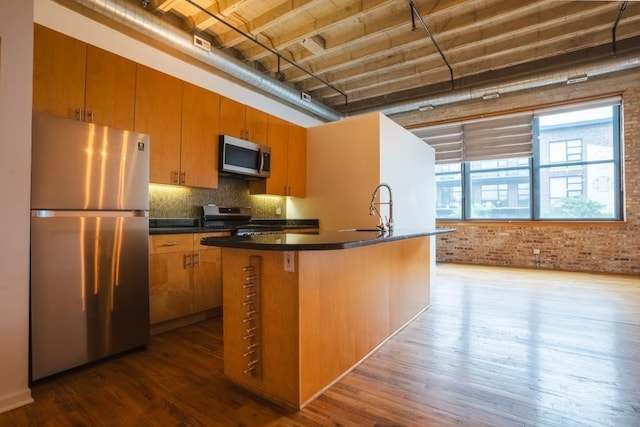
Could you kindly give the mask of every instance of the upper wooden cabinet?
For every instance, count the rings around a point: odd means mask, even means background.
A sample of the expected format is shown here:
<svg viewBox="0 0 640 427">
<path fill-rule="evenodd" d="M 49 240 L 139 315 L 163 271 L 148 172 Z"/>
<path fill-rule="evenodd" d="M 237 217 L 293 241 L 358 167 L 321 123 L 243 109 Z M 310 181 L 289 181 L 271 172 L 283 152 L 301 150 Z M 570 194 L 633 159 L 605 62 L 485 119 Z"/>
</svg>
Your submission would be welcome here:
<svg viewBox="0 0 640 427">
<path fill-rule="evenodd" d="M 265 144 L 267 143 L 268 114 L 225 97 L 221 95 L 220 106 L 220 133 L 251 141 L 256 143 Z"/>
<path fill-rule="evenodd" d="M 65 117 L 123 129 L 133 129 L 133 122 L 136 76 L 136 63 L 37 24 L 34 27 L 33 111 Z"/>
<path fill-rule="evenodd" d="M 93 46 L 87 45 L 87 65 L 85 101 L 85 114 L 89 121 L 121 129 L 131 130 L 134 126 L 134 117 L 136 82 L 136 64 L 132 61 Z"/>
<path fill-rule="evenodd" d="M 173 77 L 142 65 L 138 65 L 135 108 L 135 131 L 150 135 L 150 182 L 164 184 L 180 184 L 180 158 L 182 101 L 182 81 Z"/>
<path fill-rule="evenodd" d="M 306 197 L 306 129 L 273 116 L 268 116 L 268 129 L 267 144 L 271 149 L 271 173 L 269 178 L 265 180 L 251 181 L 250 186 L 251 194 L 265 194 L 285 196 Z"/>
<path fill-rule="evenodd" d="M 151 138 L 150 175 L 150 182 L 164 184 L 183 185 L 206 188 L 218 188 L 218 139 L 219 95 L 142 65 L 138 65 L 138 80 L 136 93 L 135 124 L 136 131 L 149 134 Z"/>
<path fill-rule="evenodd" d="M 271 171 L 270 176 L 266 181 L 258 182 L 267 186 L 263 191 L 257 191 L 260 193 L 285 196 L 287 195 L 288 179 L 288 173 L 287 169 L 288 159 L 288 154 L 289 122 L 269 115 L 268 120 L 268 129 L 267 144 L 271 149 Z"/>
<path fill-rule="evenodd" d="M 180 184 L 197 187 L 210 188 L 218 188 L 218 147 L 220 95 L 202 88 L 185 82 L 183 86 L 182 111 L 182 129 L 180 167 Z"/>
<path fill-rule="evenodd" d="M 287 166 L 288 182 L 288 195 L 296 197 L 306 197 L 306 191 L 306 128 L 289 123 Z"/>
</svg>

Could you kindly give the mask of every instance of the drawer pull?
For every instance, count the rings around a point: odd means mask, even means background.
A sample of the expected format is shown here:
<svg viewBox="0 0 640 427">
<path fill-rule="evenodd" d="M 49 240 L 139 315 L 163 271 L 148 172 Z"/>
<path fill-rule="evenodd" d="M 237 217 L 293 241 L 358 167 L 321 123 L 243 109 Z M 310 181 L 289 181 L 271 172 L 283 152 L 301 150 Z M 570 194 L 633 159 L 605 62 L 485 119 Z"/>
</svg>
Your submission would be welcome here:
<svg viewBox="0 0 640 427">
<path fill-rule="evenodd" d="M 162 244 L 161 243 L 160 247 L 171 247 L 179 245 L 179 243 L 171 242 L 167 242 Z"/>
<path fill-rule="evenodd" d="M 256 326 L 249 328 L 246 329 L 247 334 L 254 334 L 252 333 L 258 330 L 258 327 Z"/>
<path fill-rule="evenodd" d="M 253 317 L 245 317 L 247 318 L 243 319 L 243 323 L 247 323 L 252 322 L 256 319 Z"/>
<path fill-rule="evenodd" d="M 248 300 L 247 300 L 242 303 L 244 307 L 245 306 L 256 304 L 254 303 L 256 302 L 252 299 Z"/>
<path fill-rule="evenodd" d="M 248 266 L 243 267 L 243 271 L 251 271 L 255 270 L 255 267 L 250 265 Z"/>
<path fill-rule="evenodd" d="M 255 338 L 255 334 L 251 333 L 252 334 L 248 334 L 243 337 L 244 340 L 249 340 Z"/>
</svg>

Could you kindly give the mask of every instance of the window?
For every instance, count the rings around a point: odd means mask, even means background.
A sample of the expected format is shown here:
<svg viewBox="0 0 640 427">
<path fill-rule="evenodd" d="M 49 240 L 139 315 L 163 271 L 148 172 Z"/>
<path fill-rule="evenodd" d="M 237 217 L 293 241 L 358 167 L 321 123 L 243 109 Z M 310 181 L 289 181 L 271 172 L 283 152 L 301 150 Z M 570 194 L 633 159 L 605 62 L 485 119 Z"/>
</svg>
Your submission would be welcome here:
<svg viewBox="0 0 640 427">
<path fill-rule="evenodd" d="M 465 181 L 469 183 L 468 205 L 465 218 L 473 219 L 490 218 L 494 219 L 501 218 L 530 218 L 530 210 L 529 195 L 521 193 L 523 188 L 528 188 L 531 179 L 529 161 L 526 157 L 508 160 L 490 161 L 478 161 L 465 163 Z"/>
<path fill-rule="evenodd" d="M 437 218 L 462 219 L 462 192 L 461 165 L 459 164 L 448 164 L 436 165 L 436 179 L 437 197 L 436 214 Z"/>
<path fill-rule="evenodd" d="M 537 143 L 534 150 L 534 172 L 539 190 L 535 201 L 536 217 L 542 219 L 620 219 L 620 190 L 619 144 L 619 105 L 606 105 L 567 111 L 542 114 L 536 116 L 534 126 L 537 130 Z"/>
<path fill-rule="evenodd" d="M 446 153 L 447 158 L 438 164 L 438 150 L 445 152 L 442 148 L 436 148 L 437 219 L 498 219 L 571 220 L 621 219 L 620 116 L 620 99 L 538 112 L 530 117 L 532 147 L 531 154 L 527 156 L 525 148 L 527 128 L 521 117 L 495 120 L 496 129 L 489 120 L 480 124 L 459 124 L 455 130 L 460 162 L 451 164 L 451 149 Z M 422 132 L 426 141 L 439 139 L 438 147 L 442 147 L 443 136 L 432 130 L 415 132 L 418 136 Z M 473 156 L 466 156 L 467 139 L 472 143 Z M 505 159 L 498 147 L 504 147 L 513 154 Z M 518 150 L 512 149 L 511 142 L 517 132 Z M 509 129 L 510 134 L 506 139 L 498 128 Z M 447 125 L 447 139 L 451 139 L 452 125 Z M 479 150 L 477 141 L 479 136 L 483 138 Z M 525 155 L 517 156 L 518 151 Z"/>
<path fill-rule="evenodd" d="M 549 143 L 549 163 L 563 163 L 569 161 L 582 161 L 582 140 L 572 140 L 570 141 L 555 141 Z"/>
</svg>

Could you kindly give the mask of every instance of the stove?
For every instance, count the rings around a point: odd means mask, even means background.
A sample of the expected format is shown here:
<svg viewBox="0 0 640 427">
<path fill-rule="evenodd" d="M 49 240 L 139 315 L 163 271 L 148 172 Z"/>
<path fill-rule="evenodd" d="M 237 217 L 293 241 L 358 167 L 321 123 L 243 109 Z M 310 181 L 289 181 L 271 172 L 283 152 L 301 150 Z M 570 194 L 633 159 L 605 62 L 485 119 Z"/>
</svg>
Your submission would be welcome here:
<svg viewBox="0 0 640 427">
<path fill-rule="evenodd" d="M 214 230 L 216 229 L 223 230 L 230 230 L 232 235 L 274 234 L 283 232 L 283 228 L 279 226 L 252 223 L 251 220 L 252 215 L 250 207 L 228 207 L 218 206 L 214 204 L 203 205 L 203 227 Z"/>
</svg>

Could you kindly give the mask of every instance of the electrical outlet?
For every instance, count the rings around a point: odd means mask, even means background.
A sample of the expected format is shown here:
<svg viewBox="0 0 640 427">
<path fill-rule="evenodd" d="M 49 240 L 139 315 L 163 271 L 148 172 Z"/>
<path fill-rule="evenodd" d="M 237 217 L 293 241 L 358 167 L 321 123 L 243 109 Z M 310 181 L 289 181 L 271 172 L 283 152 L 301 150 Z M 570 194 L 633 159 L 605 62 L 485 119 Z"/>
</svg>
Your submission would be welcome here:
<svg viewBox="0 0 640 427">
<path fill-rule="evenodd" d="M 286 251 L 285 253 L 284 251 L 284 271 L 287 272 L 295 272 L 295 259 L 294 252 L 290 251 Z"/>
<path fill-rule="evenodd" d="M 534 248 L 533 250 L 533 254 L 536 255 L 540 255 L 540 249 L 538 248 Z"/>
<path fill-rule="evenodd" d="M 279 206 L 275 208 L 275 214 L 276 216 L 280 216 L 281 214 L 281 207 Z"/>
</svg>

